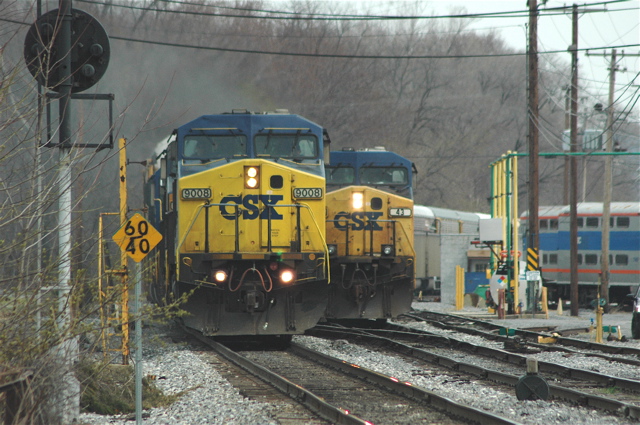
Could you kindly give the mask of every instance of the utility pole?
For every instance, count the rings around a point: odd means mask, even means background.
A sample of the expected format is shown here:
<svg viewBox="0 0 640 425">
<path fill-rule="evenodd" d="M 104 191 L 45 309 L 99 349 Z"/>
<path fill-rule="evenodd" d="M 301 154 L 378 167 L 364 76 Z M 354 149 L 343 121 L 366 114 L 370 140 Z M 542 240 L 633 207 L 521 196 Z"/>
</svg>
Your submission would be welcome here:
<svg viewBox="0 0 640 425">
<path fill-rule="evenodd" d="M 610 228 L 610 207 L 612 195 L 612 157 L 608 155 L 605 159 L 603 204 L 602 225 L 602 246 L 601 275 L 601 292 L 600 296 L 605 300 L 604 312 L 608 312 L 609 308 L 609 273 L 610 265 L 609 260 Z M 612 48 L 610 67 L 608 108 L 606 130 L 607 130 L 606 145 L 606 151 L 610 153 L 613 149 L 614 102 L 616 62 L 616 50 Z"/>
<path fill-rule="evenodd" d="M 529 76 L 528 81 L 529 87 L 529 105 L 528 109 L 529 123 L 529 219 L 528 224 L 529 230 L 528 247 L 537 253 L 539 245 L 539 177 L 538 170 L 539 166 L 538 162 L 539 158 L 538 123 L 538 64 L 537 31 L 537 0 L 529 0 L 529 31 L 528 56 Z"/>
<path fill-rule="evenodd" d="M 569 177 L 570 161 L 570 157 L 565 155 L 564 158 L 564 174 L 563 197 L 563 205 L 569 205 Z M 569 130 L 571 125 L 571 111 L 570 98 L 571 88 L 566 86 L 565 95 L 565 122 L 564 128 Z"/>
<path fill-rule="evenodd" d="M 603 200 L 602 227 L 602 244 L 601 248 L 602 252 L 601 269 L 601 297 L 605 300 L 604 311 L 609 312 L 609 288 L 610 266 L 609 254 L 610 246 L 610 209 L 612 198 L 612 156 L 605 156 Z M 613 152 L 614 120 L 614 109 L 615 81 L 616 73 L 619 69 L 617 65 L 617 50 L 612 48 L 609 71 L 609 86 L 607 116 L 606 128 L 605 151 L 609 153 Z M 607 52 L 600 54 L 594 54 L 587 52 L 587 56 L 607 56 Z M 626 56 L 623 50 L 622 56 Z M 637 54 L 630 56 L 640 56 Z"/>
<path fill-rule="evenodd" d="M 577 216 L 577 167 L 576 156 L 572 155 L 570 159 L 570 178 L 571 182 L 570 187 L 570 289 L 571 311 L 571 316 L 579 316 L 579 311 L 578 277 L 577 256 L 578 247 Z M 577 153 L 578 85 L 578 8 L 577 4 L 573 4 L 572 13 L 572 45 L 568 48 L 572 55 L 571 70 L 571 119 L 570 152 L 573 154 Z"/>
</svg>

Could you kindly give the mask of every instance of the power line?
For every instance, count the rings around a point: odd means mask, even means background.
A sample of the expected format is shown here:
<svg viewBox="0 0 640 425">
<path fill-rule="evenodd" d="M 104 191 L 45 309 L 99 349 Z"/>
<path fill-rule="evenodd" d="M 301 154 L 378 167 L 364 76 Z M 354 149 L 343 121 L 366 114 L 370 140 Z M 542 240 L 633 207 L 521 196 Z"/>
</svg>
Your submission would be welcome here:
<svg viewBox="0 0 640 425">
<path fill-rule="evenodd" d="M 291 20 L 318 21 L 383 21 L 441 19 L 486 18 L 502 18 L 529 17 L 529 10 L 465 14 L 439 15 L 432 16 L 426 15 L 405 16 L 401 15 L 348 15 L 303 13 L 246 8 L 236 8 L 204 4 L 192 2 L 181 2 L 169 0 L 161 0 L 161 2 L 192 6 L 221 8 L 242 11 L 287 15 L 285 16 L 269 16 L 216 13 L 210 13 L 199 11 L 172 10 L 139 6 L 114 4 L 106 1 L 86 0 L 75 0 L 78 2 L 136 10 L 192 15 L 250 19 Z M 540 10 L 545 16 L 564 15 L 569 6 L 562 6 Z M 605 5 L 628 2 L 632 0 L 612 0 L 590 4 L 590 6 Z M 609 10 L 599 10 L 595 12 L 601 12 Z M 629 10 L 637 10 L 636 7 Z"/>
<path fill-rule="evenodd" d="M 487 54 L 463 55 L 355 55 L 327 54 L 265 51 L 244 49 L 238 49 L 204 46 L 139 39 L 111 35 L 109 39 L 171 47 L 186 48 L 233 53 L 258 54 L 280 56 L 310 57 L 323 58 L 364 59 L 455 59 L 526 56 L 527 52 L 519 53 Z M 600 50 L 604 50 L 612 48 L 621 48 L 640 47 L 640 44 L 628 44 L 626 45 L 580 48 L 576 51 Z M 28 26 L 32 24 L 0 17 L 0 22 L 6 22 Z M 551 50 L 553 51 L 538 52 L 538 54 L 551 54 L 566 53 L 566 50 Z"/>
<path fill-rule="evenodd" d="M 114 36 L 110 36 L 111 39 L 172 47 L 190 48 L 194 49 L 216 51 L 235 53 L 258 54 L 281 56 L 312 57 L 321 58 L 369 59 L 456 59 L 475 58 L 498 57 L 507 57 L 524 56 L 528 53 L 481 54 L 469 55 L 364 55 L 353 55 L 329 54 L 282 52 L 253 50 L 191 45 L 187 44 L 174 43 L 137 39 L 126 37 Z M 578 49 L 578 51 L 595 50 L 614 48 L 640 47 L 640 44 L 632 44 L 630 45 L 614 46 L 594 47 Z M 547 54 L 566 53 L 566 50 L 553 50 L 555 51 L 537 52 L 540 54 Z"/>
</svg>

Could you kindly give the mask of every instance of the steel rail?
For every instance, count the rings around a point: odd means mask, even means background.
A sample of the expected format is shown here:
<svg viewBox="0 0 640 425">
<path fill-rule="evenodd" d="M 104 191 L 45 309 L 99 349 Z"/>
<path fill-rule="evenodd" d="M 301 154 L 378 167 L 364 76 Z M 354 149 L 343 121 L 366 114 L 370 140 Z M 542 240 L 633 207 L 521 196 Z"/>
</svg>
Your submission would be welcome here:
<svg viewBox="0 0 640 425">
<path fill-rule="evenodd" d="M 348 374 L 397 394 L 469 422 L 484 425 L 517 425 L 521 423 L 459 403 L 453 400 L 413 385 L 407 382 L 401 382 L 395 378 L 378 373 L 348 362 L 331 357 L 292 342 L 291 349 L 295 354 L 309 359 L 343 373 Z M 365 425 L 370 423 L 349 413 L 343 409 L 331 405 L 308 390 L 234 352 L 225 346 L 210 339 L 193 330 L 182 327 L 187 333 L 213 349 L 220 355 L 248 372 L 269 383 L 285 394 L 299 402 L 319 416 L 336 424 L 354 424 Z"/>
<path fill-rule="evenodd" d="M 428 405 L 433 408 L 467 420 L 472 423 L 489 424 L 517 424 L 517 422 L 455 401 L 414 385 L 409 382 L 402 382 L 396 378 L 385 375 L 342 360 L 337 359 L 294 343 L 290 346 L 294 352 L 326 366 L 375 384 L 394 393 L 399 394 L 405 397 Z"/>
<path fill-rule="evenodd" d="M 481 337 L 492 340 L 505 342 L 509 340 L 509 337 L 478 329 L 466 327 L 463 325 L 457 325 L 446 323 L 436 320 L 427 319 L 418 315 L 412 314 L 403 314 L 402 316 L 415 320 L 429 323 L 436 327 L 444 329 L 450 329 L 459 332 Z M 590 357 L 596 357 L 604 359 L 611 362 L 615 362 L 638 366 L 640 366 L 640 360 L 619 357 L 615 357 L 610 355 L 590 352 L 584 352 L 562 346 L 550 344 L 543 344 L 534 342 L 530 339 L 526 339 L 527 345 L 545 351 L 565 352 L 575 354 L 579 354 Z M 524 332 L 533 334 L 531 338 L 539 336 L 549 337 L 550 336 L 528 330 L 522 330 L 514 329 L 515 334 L 519 336 Z"/>
<path fill-rule="evenodd" d="M 538 361 L 539 371 L 575 379 L 587 380 L 609 386 L 636 392 L 640 392 L 640 381 L 603 374 L 582 369 L 577 369 L 548 362 Z M 468 342 L 449 337 L 443 337 L 449 341 L 449 345 L 454 345 L 472 353 L 502 360 L 515 365 L 525 365 L 527 357 L 523 355 L 500 349 L 478 345 Z M 408 334 L 420 335 L 422 333 L 429 336 L 434 335 L 424 331 L 418 330 L 398 325 L 390 324 L 386 326 L 392 330 L 371 330 L 372 333 L 381 332 L 389 332 L 398 331 Z"/>
<path fill-rule="evenodd" d="M 631 347 L 615 346 L 586 341 L 559 336 L 557 343 L 579 348 L 600 351 L 610 354 L 627 355 L 631 355 L 640 356 L 640 349 Z M 504 326 L 495 324 L 484 320 L 446 313 L 428 311 L 412 313 L 413 316 L 421 317 L 424 315 L 429 315 L 455 319 L 474 323 L 486 328 L 496 330 L 506 327 Z M 551 333 L 543 333 L 513 328 L 509 328 L 514 330 L 516 334 L 537 341 L 537 336 L 550 337 Z"/>
<path fill-rule="evenodd" d="M 366 425 L 368 422 L 331 405 L 308 390 L 269 370 L 236 353 L 227 347 L 195 331 L 185 327 L 181 327 L 184 331 L 206 345 L 213 349 L 220 355 L 244 370 L 270 384 L 283 393 L 295 400 L 320 417 L 333 423 L 341 425 Z"/>
<path fill-rule="evenodd" d="M 384 332 L 379 330 L 347 329 L 341 329 L 323 326 L 318 326 L 307 331 L 307 335 L 333 339 L 339 338 L 348 339 L 357 339 L 380 343 L 397 352 L 420 360 L 441 366 L 455 371 L 472 375 L 479 378 L 496 382 L 502 384 L 515 386 L 520 378 L 519 376 L 489 369 L 460 361 L 453 360 L 446 357 L 421 348 L 411 346 L 386 337 L 375 335 L 374 332 Z M 638 419 L 640 415 L 640 406 L 587 393 L 549 383 L 552 397 L 565 400 L 596 409 L 616 412 L 626 417 Z M 439 340 L 446 340 L 450 338 L 437 335 L 432 335 Z M 431 335 L 423 334 L 425 338 L 432 338 Z M 416 335 L 407 332 L 406 335 Z"/>
</svg>

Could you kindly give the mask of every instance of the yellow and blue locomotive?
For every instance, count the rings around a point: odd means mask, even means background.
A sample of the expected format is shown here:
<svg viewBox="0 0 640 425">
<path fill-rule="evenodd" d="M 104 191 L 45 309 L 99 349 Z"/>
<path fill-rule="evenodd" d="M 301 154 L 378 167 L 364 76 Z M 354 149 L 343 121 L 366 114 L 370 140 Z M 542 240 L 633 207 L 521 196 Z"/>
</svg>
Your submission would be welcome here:
<svg viewBox="0 0 640 425">
<path fill-rule="evenodd" d="M 413 176 L 416 168 L 410 161 L 394 153 L 380 148 L 373 150 L 347 150 L 330 152 L 330 163 L 326 166 L 327 188 L 327 242 L 330 255 L 331 275 L 330 291 L 326 319 L 385 319 L 395 317 L 410 310 L 415 282 L 413 236 Z"/>
<path fill-rule="evenodd" d="M 150 221 L 164 235 L 155 260 L 156 277 L 150 284 L 150 298 L 159 303 L 188 293 L 188 300 L 181 306 L 187 313 L 183 319 L 186 326 L 213 336 L 280 335 L 286 339 L 314 326 L 324 313 L 328 295 L 328 270 L 324 223 L 325 205 L 325 181 L 324 156 L 328 155 L 329 139 L 322 127 L 302 117 L 285 112 L 254 113 L 243 110 L 223 114 L 202 116 L 176 129 L 160 157 L 160 167 L 149 171 L 145 189 L 145 199 Z"/>
</svg>

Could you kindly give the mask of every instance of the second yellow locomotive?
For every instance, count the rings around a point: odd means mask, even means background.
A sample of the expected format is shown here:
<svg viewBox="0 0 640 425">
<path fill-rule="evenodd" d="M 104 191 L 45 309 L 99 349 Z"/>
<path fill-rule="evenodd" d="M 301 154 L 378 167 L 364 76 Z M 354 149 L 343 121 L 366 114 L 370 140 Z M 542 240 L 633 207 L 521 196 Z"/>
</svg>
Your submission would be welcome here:
<svg viewBox="0 0 640 425">
<path fill-rule="evenodd" d="M 415 285 L 413 237 L 413 201 L 412 182 L 415 169 L 411 162 L 397 154 L 380 149 L 372 150 L 347 150 L 331 152 L 330 164 L 326 166 L 327 188 L 327 243 L 330 254 L 331 274 L 331 287 L 326 315 L 326 319 L 385 319 L 395 317 L 410 310 Z"/>
</svg>

